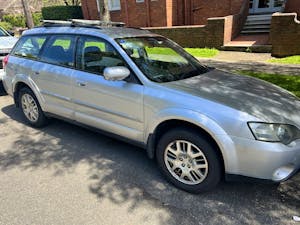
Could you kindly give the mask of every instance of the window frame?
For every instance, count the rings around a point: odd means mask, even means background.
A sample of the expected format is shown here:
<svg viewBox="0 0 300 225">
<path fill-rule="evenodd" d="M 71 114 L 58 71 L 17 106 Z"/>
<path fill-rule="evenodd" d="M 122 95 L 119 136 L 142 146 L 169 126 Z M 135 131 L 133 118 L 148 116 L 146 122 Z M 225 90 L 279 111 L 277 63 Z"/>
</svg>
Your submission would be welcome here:
<svg viewBox="0 0 300 225">
<path fill-rule="evenodd" d="M 121 10 L 121 1 L 120 0 L 116 0 L 119 2 L 118 6 L 113 6 L 112 2 L 115 0 L 109 0 L 108 3 L 108 7 L 109 11 L 117 11 Z"/>
<path fill-rule="evenodd" d="M 56 34 L 58 33 L 48 33 L 46 34 L 38 34 L 26 35 L 22 36 L 12 50 L 10 54 L 11 55 L 15 57 L 22 58 L 28 60 L 36 61 L 37 62 L 46 63 L 51 65 L 58 66 L 71 69 L 76 69 L 76 52 L 77 44 L 79 37 L 80 36 L 76 34 L 62 33 Z M 73 62 L 73 66 L 69 66 L 58 64 L 53 63 L 41 60 L 41 55 L 44 50 L 45 50 L 45 45 L 46 47 L 49 40 L 52 36 L 74 36 L 75 38 L 75 48 L 73 54 L 74 59 Z M 24 57 L 20 55 L 15 55 L 15 51 L 21 42 L 21 38 L 25 38 L 36 37 L 34 36 L 41 37 L 45 37 L 46 39 L 43 45 L 39 51 L 37 58 L 32 58 Z"/>
<path fill-rule="evenodd" d="M 119 50 L 113 45 L 111 40 L 107 40 L 106 38 L 92 35 L 85 34 L 81 34 L 59 33 L 48 33 L 46 34 L 31 34 L 22 36 L 21 38 L 34 37 L 36 36 L 41 37 L 46 37 L 46 39 L 41 49 L 40 50 L 38 55 L 35 59 L 23 57 L 18 55 L 15 55 L 14 53 L 19 44 L 21 39 L 19 40 L 12 50 L 10 54 L 15 57 L 39 62 L 44 63 L 46 63 L 50 65 L 60 66 L 60 67 L 72 69 L 83 72 L 93 74 L 97 76 L 104 76 L 102 75 L 96 74 L 86 71 L 79 69 L 77 63 L 77 57 L 79 46 L 79 41 L 81 37 L 87 37 L 101 40 L 105 41 L 110 44 L 124 62 L 126 66 L 130 71 L 130 75 L 125 81 L 129 83 L 133 83 L 143 85 L 143 84 L 134 71 L 130 65 Z M 41 61 L 41 53 L 44 51 L 48 41 L 51 36 L 55 36 L 57 35 L 67 35 L 74 36 L 75 38 L 75 42 L 74 61 L 74 65 L 73 67 L 51 63 L 49 62 Z M 132 61 L 135 66 L 136 66 L 132 59 L 128 59 Z M 117 41 L 113 39 L 112 39 L 115 43 Z M 117 42 L 116 45 L 120 45 Z"/>
<path fill-rule="evenodd" d="M 124 80 L 125 81 L 129 83 L 133 83 L 143 85 L 131 67 L 121 54 L 110 41 L 104 38 L 98 36 L 86 35 L 78 35 L 77 40 L 76 52 L 75 57 L 75 69 L 82 72 L 92 74 L 96 76 L 99 76 L 104 78 L 104 75 L 99 73 L 89 71 L 81 69 L 78 64 L 81 60 L 81 58 L 78 59 L 78 55 L 79 56 L 81 52 L 80 45 L 80 39 L 83 38 L 87 39 L 88 38 L 99 40 L 99 42 L 105 42 L 111 45 L 111 46 L 116 52 L 120 58 L 124 62 L 125 66 L 126 67 L 130 70 L 130 74 L 129 77 Z"/>
<path fill-rule="evenodd" d="M 38 57 L 38 61 L 41 62 L 57 66 L 59 66 L 67 68 L 76 69 L 76 55 L 78 39 L 78 35 L 71 34 L 65 33 L 61 33 L 57 34 L 46 34 L 42 36 L 47 36 L 47 38 L 43 46 L 40 50 L 39 56 Z M 48 46 L 49 48 L 49 43 L 53 37 L 57 37 L 60 36 L 66 36 L 73 37 L 74 39 L 73 57 L 72 67 L 71 65 L 66 65 L 50 62 L 41 59 L 42 55 L 47 48 Z M 52 45 L 55 41 L 52 43 L 51 43 Z"/>
<path fill-rule="evenodd" d="M 48 39 L 49 38 L 45 35 L 40 35 L 36 34 L 38 35 L 30 35 L 22 36 L 14 47 L 11 51 L 10 55 L 14 56 L 15 57 L 21 58 L 29 60 L 39 61 L 40 57 L 39 57 L 41 52 L 43 51 L 44 46 L 45 46 Z M 45 40 L 43 44 L 39 50 L 38 54 L 33 58 L 16 54 L 17 47 L 18 48 L 21 44 L 24 45 L 27 40 L 34 37 L 38 37 L 41 38 L 45 37 Z M 27 39 L 24 41 L 23 43 L 23 39 Z"/>
</svg>

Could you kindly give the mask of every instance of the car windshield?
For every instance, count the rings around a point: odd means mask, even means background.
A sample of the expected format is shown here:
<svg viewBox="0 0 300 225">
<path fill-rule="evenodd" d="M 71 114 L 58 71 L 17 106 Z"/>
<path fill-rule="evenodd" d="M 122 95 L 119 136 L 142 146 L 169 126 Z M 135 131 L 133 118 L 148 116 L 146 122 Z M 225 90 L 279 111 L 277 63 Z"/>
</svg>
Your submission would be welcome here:
<svg viewBox="0 0 300 225">
<path fill-rule="evenodd" d="M 184 79 L 205 73 L 209 70 L 200 64 L 197 60 L 186 52 L 181 47 L 167 39 L 162 37 L 136 37 L 132 38 L 120 38 L 116 40 L 119 44 L 131 58 L 144 74 L 152 81 L 161 83 L 174 81 Z"/>
<path fill-rule="evenodd" d="M 7 36 L 9 35 L 1 28 L 0 29 L 0 37 Z"/>
</svg>

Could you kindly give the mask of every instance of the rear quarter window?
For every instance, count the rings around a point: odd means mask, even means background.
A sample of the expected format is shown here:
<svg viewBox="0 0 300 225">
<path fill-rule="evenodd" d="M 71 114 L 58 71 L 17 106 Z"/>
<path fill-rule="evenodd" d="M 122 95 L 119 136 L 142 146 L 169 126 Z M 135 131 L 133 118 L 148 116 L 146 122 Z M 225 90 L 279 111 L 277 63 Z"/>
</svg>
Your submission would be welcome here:
<svg viewBox="0 0 300 225">
<path fill-rule="evenodd" d="M 46 37 L 32 36 L 25 36 L 20 39 L 12 53 L 12 55 L 32 59 L 37 59 L 38 55 L 46 40 Z"/>
</svg>

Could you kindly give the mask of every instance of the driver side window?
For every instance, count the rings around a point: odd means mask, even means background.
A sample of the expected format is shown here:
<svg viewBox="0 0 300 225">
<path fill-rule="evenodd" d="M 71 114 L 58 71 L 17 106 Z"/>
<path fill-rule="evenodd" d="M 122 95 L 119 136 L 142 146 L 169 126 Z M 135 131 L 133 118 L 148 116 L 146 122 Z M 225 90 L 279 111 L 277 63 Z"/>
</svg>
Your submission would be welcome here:
<svg viewBox="0 0 300 225">
<path fill-rule="evenodd" d="M 78 69 L 88 72 L 96 74 L 103 75 L 103 72 L 106 67 L 121 66 L 125 66 L 127 65 L 111 44 L 106 41 L 99 38 L 86 37 L 82 37 L 79 41 L 79 49 L 77 55 L 77 65 Z"/>
</svg>

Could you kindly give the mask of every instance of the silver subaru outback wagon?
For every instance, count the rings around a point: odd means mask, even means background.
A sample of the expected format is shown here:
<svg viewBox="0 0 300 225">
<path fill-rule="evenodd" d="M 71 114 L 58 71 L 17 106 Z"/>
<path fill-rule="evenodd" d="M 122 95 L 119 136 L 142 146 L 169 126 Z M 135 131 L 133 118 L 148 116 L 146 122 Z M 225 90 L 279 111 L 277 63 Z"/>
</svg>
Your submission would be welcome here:
<svg viewBox="0 0 300 225">
<path fill-rule="evenodd" d="M 196 193 L 209 190 L 216 186 L 224 175 L 238 175 L 280 182 L 288 179 L 300 170 L 300 100 L 289 92 L 264 81 L 244 76 L 240 76 L 204 66 L 175 43 L 163 37 L 144 30 L 120 27 L 103 27 L 96 23 L 87 25 L 73 21 L 60 24 L 49 22 L 40 27 L 26 31 L 20 39 L 6 61 L 4 80 L 4 85 L 7 91 L 14 99 L 15 105 L 21 109 L 28 124 L 37 127 L 45 125 L 49 117 L 56 116 L 101 130 L 144 147 L 150 158 L 156 158 L 159 168 L 169 182 L 186 191 Z"/>
</svg>

